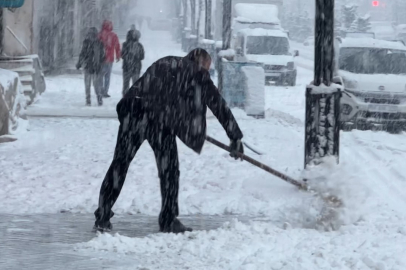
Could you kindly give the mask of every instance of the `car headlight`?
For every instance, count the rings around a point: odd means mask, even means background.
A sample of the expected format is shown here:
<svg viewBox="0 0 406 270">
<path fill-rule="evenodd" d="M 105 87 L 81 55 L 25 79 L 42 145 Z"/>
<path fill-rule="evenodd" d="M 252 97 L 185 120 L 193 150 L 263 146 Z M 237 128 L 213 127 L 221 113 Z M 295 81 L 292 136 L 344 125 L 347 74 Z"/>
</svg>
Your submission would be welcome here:
<svg viewBox="0 0 406 270">
<path fill-rule="evenodd" d="M 341 105 L 341 113 L 345 115 L 349 115 L 352 111 L 353 109 L 350 105 L 346 104 L 342 104 L 344 105 Z"/>
<path fill-rule="evenodd" d="M 358 82 L 354 80 L 350 80 L 343 78 L 344 83 L 344 87 L 347 89 L 357 89 L 358 87 Z"/>
<path fill-rule="evenodd" d="M 287 65 L 287 69 L 292 70 L 294 70 L 294 62 L 288 62 Z"/>
</svg>

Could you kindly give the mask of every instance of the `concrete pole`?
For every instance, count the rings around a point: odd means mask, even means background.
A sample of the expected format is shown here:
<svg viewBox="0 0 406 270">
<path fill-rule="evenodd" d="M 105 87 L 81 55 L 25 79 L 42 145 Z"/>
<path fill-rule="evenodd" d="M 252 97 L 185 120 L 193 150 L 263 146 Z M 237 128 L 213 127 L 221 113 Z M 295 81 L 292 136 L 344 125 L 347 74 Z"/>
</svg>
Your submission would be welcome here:
<svg viewBox="0 0 406 270">
<path fill-rule="evenodd" d="M 222 49 L 225 50 L 229 49 L 231 45 L 231 22 L 232 4 L 232 0 L 223 0 L 223 27 L 222 38 L 223 44 Z"/>
<path fill-rule="evenodd" d="M 211 31 L 212 15 L 212 0 L 205 0 L 205 38 L 208 39 L 212 39 Z"/>
</svg>

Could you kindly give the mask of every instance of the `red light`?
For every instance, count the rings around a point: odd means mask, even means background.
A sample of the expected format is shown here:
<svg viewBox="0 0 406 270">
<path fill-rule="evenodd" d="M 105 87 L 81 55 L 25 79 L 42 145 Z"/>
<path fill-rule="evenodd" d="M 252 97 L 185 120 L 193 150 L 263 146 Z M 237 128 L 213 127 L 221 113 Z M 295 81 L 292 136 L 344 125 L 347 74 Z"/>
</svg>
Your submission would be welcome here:
<svg viewBox="0 0 406 270">
<path fill-rule="evenodd" d="M 373 1 L 372 4 L 374 7 L 378 7 L 380 3 L 378 2 L 380 1 Z"/>
</svg>

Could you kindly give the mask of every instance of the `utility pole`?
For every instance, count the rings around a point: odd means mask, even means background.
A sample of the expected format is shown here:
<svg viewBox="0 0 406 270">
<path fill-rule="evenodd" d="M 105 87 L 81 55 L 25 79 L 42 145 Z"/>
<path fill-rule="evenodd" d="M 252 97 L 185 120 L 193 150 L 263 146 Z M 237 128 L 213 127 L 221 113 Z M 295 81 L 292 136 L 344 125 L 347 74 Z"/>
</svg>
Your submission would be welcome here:
<svg viewBox="0 0 406 270">
<path fill-rule="evenodd" d="M 192 35 L 196 35 L 197 34 L 196 27 L 196 0 L 190 0 L 191 12 L 191 31 Z"/>
<path fill-rule="evenodd" d="M 183 30 L 187 27 L 188 13 L 188 3 L 187 5 L 188 1 L 186 0 L 182 0 L 183 14 L 182 31 L 185 31 Z"/>
<path fill-rule="evenodd" d="M 3 50 L 3 40 L 4 36 L 3 21 L 3 8 L 0 7 L 0 55 L 2 54 Z"/>
<path fill-rule="evenodd" d="M 223 27 L 222 38 L 223 44 L 222 49 L 225 50 L 229 49 L 231 44 L 231 22 L 232 4 L 232 0 L 223 0 Z"/>
<path fill-rule="evenodd" d="M 305 167 L 308 165 L 316 165 L 322 163 L 323 158 L 329 156 L 334 156 L 339 162 L 340 110 L 341 87 L 333 85 L 333 76 L 335 67 L 334 62 L 335 53 L 334 46 L 334 0 L 316 0 L 315 42 L 315 53 L 314 82 L 306 90 L 306 116 L 305 139 Z"/>
<path fill-rule="evenodd" d="M 211 31 L 212 15 L 212 0 L 205 0 L 205 21 L 205 38 L 208 39 L 212 39 Z"/>
<path fill-rule="evenodd" d="M 205 24 L 202 23 L 203 16 L 205 15 L 204 12 L 204 0 L 198 0 L 198 12 L 197 29 L 197 34 L 198 40 L 200 40 L 202 36 L 201 37 L 202 31 L 201 27 L 205 27 Z"/>
</svg>

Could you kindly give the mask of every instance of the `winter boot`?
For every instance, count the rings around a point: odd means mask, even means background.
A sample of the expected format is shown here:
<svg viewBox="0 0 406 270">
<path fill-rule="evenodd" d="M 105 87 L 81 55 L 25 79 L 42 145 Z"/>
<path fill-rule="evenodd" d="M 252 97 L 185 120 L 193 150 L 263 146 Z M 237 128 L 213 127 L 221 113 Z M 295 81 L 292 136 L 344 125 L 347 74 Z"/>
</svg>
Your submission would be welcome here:
<svg viewBox="0 0 406 270">
<path fill-rule="evenodd" d="M 91 102 L 90 99 L 87 99 L 86 102 L 86 106 L 91 106 Z"/>
<path fill-rule="evenodd" d="M 103 100 L 102 96 L 98 96 L 97 98 L 98 102 L 98 105 L 101 106 L 103 105 Z"/>
<path fill-rule="evenodd" d="M 106 98 L 110 98 L 110 95 L 108 94 L 104 94 L 103 97 Z"/>
<path fill-rule="evenodd" d="M 104 222 L 96 220 L 93 229 L 94 231 L 98 231 L 103 233 L 104 232 L 110 232 L 113 228 L 113 227 L 110 221 L 106 221 Z"/>
<path fill-rule="evenodd" d="M 160 228 L 160 232 L 167 233 L 176 233 L 174 234 L 183 233 L 187 231 L 190 232 L 194 231 L 192 229 L 192 228 L 187 227 L 182 224 L 176 217 L 172 223 L 171 223 L 169 227 L 165 228 L 164 229 L 161 225 Z"/>
<path fill-rule="evenodd" d="M 114 216 L 114 212 L 111 211 L 110 217 L 108 220 L 102 219 L 101 219 L 99 211 L 99 209 L 97 209 L 94 214 L 95 214 L 96 220 L 93 229 L 94 231 L 105 232 L 110 232 L 113 228 L 112 223 L 111 225 L 110 219 Z"/>
</svg>

